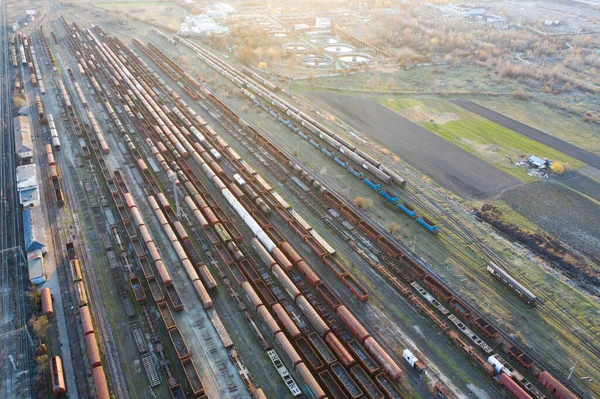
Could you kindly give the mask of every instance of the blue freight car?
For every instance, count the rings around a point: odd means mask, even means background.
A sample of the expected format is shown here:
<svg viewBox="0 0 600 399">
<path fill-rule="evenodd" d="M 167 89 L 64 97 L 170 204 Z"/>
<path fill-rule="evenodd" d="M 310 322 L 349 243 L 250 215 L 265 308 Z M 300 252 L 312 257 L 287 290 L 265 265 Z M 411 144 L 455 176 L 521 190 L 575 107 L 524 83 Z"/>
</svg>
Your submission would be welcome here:
<svg viewBox="0 0 600 399">
<path fill-rule="evenodd" d="M 288 126 L 291 130 L 297 133 L 300 131 L 300 128 L 295 126 L 294 125 L 290 123 Z"/>
<path fill-rule="evenodd" d="M 304 134 L 302 131 L 298 131 L 298 135 L 304 139 L 304 140 L 308 140 L 309 139 L 308 135 Z"/>
<path fill-rule="evenodd" d="M 312 139 L 309 140 L 310 144 L 311 144 L 318 149 L 321 148 L 321 145 Z"/>
<path fill-rule="evenodd" d="M 413 218 L 417 216 L 417 211 L 413 209 L 407 204 L 397 204 L 397 207 L 407 214 L 408 216 L 413 217 Z"/>
<path fill-rule="evenodd" d="M 270 111 L 268 107 L 263 104 L 261 104 L 261 108 L 266 111 L 268 112 Z"/>
<path fill-rule="evenodd" d="M 416 219 L 419 224 L 420 224 L 432 233 L 436 234 L 439 232 L 439 228 L 433 223 L 428 220 L 428 219 L 420 217 Z"/>
<path fill-rule="evenodd" d="M 363 181 L 365 184 L 374 190 L 377 191 L 381 189 L 381 185 L 379 184 L 375 184 L 370 181 L 366 178 Z"/>
<path fill-rule="evenodd" d="M 334 159 L 336 163 L 337 163 L 341 166 L 345 168 L 347 167 L 348 163 L 343 161 L 337 157 L 334 158 Z"/>
<path fill-rule="evenodd" d="M 357 171 L 351 167 L 348 167 L 347 170 L 352 174 L 358 178 L 362 179 L 363 177 L 363 173 L 361 171 Z"/>
<path fill-rule="evenodd" d="M 383 190 L 381 192 L 380 190 L 380 195 L 387 199 L 388 201 L 392 203 L 396 203 L 399 199 L 397 196 L 393 196 L 388 193 L 387 191 Z"/>
<path fill-rule="evenodd" d="M 333 158 L 333 152 L 328 151 L 326 148 L 321 148 L 321 151 L 326 155 L 331 158 L 332 156 Z"/>
<path fill-rule="evenodd" d="M 283 118 L 281 116 L 278 118 L 280 122 L 287 126 L 288 125 L 289 125 L 291 121 Z"/>
<path fill-rule="evenodd" d="M 269 112 L 273 117 L 278 118 L 279 118 L 280 114 L 275 112 L 276 111 L 270 110 Z"/>
</svg>

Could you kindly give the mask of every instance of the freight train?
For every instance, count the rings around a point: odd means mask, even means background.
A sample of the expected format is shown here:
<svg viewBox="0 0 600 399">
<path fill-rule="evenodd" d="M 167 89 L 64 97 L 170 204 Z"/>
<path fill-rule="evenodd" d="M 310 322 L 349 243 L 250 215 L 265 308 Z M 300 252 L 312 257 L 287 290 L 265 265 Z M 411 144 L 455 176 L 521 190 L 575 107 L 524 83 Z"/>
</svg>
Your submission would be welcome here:
<svg viewBox="0 0 600 399">
<path fill-rule="evenodd" d="M 47 122 L 41 97 L 40 96 L 36 96 L 35 98 L 36 102 L 36 106 L 39 120 L 41 124 L 46 124 Z"/>
<path fill-rule="evenodd" d="M 60 207 L 64 206 L 64 198 L 62 190 L 59 176 L 58 171 L 58 165 L 56 165 L 53 153 L 51 144 L 46 144 L 45 147 L 46 155 L 48 163 L 48 177 L 51 182 L 57 206 Z M 51 118 L 49 122 L 54 126 L 54 122 Z M 53 115 L 49 115 L 50 118 Z"/>
<path fill-rule="evenodd" d="M 92 376 L 94 383 L 97 399 L 109 399 L 110 395 L 106 378 L 103 367 L 92 321 L 91 311 L 88 305 L 88 299 L 87 294 L 79 265 L 79 261 L 76 252 L 75 246 L 73 242 L 66 243 L 67 256 L 73 279 L 73 284 L 76 295 L 78 308 L 82 324 L 82 328 L 86 344 L 88 358 L 92 371 Z"/>
</svg>

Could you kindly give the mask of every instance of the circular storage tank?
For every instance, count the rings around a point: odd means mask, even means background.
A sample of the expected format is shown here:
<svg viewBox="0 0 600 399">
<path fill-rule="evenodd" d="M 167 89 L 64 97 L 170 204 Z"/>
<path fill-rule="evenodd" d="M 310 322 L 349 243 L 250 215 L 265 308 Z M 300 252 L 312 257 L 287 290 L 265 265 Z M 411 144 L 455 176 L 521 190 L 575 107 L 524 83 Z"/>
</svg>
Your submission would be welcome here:
<svg viewBox="0 0 600 399">
<path fill-rule="evenodd" d="M 353 52 L 355 51 L 355 47 L 347 44 L 334 44 L 330 45 L 327 45 L 322 48 L 326 52 L 334 54 L 339 54 Z"/>
<path fill-rule="evenodd" d="M 346 53 L 344 54 L 339 56 L 338 59 L 339 60 L 347 64 L 351 64 L 355 65 L 369 63 L 372 61 L 372 56 L 368 54 L 362 53 Z"/>
<path fill-rule="evenodd" d="M 311 56 L 307 56 L 302 59 L 302 63 L 304 66 L 311 67 L 326 67 L 330 66 L 333 62 L 331 58 L 322 56 L 318 56 L 310 55 Z"/>
</svg>

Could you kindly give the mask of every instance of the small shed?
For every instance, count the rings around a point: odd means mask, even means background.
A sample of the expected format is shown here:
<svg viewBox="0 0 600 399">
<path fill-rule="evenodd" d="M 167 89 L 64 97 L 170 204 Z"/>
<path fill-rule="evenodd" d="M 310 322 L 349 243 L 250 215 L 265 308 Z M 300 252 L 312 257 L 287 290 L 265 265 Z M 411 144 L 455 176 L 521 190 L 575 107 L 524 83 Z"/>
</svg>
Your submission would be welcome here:
<svg viewBox="0 0 600 399">
<path fill-rule="evenodd" d="M 527 160 L 528 164 L 539 169 L 546 168 L 550 166 L 550 162 L 546 159 L 543 159 L 534 155 L 531 155 Z"/>
<path fill-rule="evenodd" d="M 28 270 L 29 278 L 31 283 L 37 285 L 44 283 L 46 280 L 44 264 L 42 255 L 40 251 L 35 251 L 35 252 L 28 254 Z"/>
</svg>

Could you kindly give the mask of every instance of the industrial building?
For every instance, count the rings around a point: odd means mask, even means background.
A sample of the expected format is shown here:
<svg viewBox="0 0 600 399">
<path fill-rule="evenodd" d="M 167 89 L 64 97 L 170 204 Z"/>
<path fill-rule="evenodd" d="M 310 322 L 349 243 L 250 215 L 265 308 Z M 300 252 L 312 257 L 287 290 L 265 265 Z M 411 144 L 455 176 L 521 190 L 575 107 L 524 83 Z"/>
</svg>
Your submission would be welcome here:
<svg viewBox="0 0 600 399">
<path fill-rule="evenodd" d="M 38 206 L 24 209 L 22 213 L 23 219 L 23 224 L 25 247 L 25 252 L 41 251 L 44 255 L 47 251 L 46 246 L 45 229 L 42 208 Z"/>
<path fill-rule="evenodd" d="M 33 158 L 33 146 L 31 136 L 29 132 L 24 131 L 15 135 L 15 152 L 19 159 L 21 164 L 28 164 L 32 162 Z"/>
</svg>

